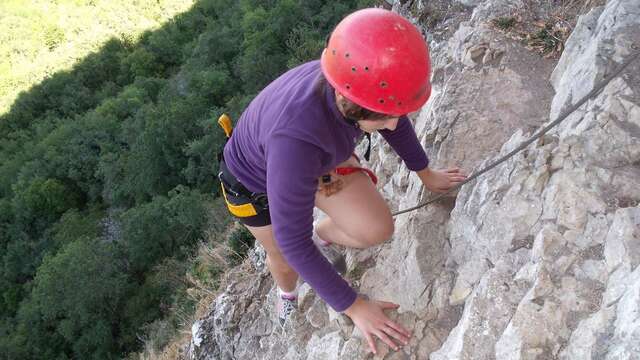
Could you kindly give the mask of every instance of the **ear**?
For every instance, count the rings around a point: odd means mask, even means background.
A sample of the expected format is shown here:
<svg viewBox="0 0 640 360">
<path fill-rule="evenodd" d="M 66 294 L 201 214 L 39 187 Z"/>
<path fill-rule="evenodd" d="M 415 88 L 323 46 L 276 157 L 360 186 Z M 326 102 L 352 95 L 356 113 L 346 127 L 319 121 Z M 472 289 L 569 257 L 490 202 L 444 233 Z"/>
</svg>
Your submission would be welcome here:
<svg viewBox="0 0 640 360">
<path fill-rule="evenodd" d="M 338 109 L 339 112 L 344 116 L 345 116 L 344 108 L 343 107 L 345 102 L 345 98 L 341 93 L 336 90 L 333 91 L 335 91 L 335 95 L 336 105 Z"/>
</svg>

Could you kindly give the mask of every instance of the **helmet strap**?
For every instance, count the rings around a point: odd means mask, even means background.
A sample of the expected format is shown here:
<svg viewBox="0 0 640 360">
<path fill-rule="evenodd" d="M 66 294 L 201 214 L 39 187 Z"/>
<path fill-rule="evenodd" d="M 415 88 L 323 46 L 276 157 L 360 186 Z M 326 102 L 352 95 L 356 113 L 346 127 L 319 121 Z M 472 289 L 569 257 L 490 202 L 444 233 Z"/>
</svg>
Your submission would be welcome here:
<svg viewBox="0 0 640 360">
<path fill-rule="evenodd" d="M 367 161 L 369 161 L 370 157 L 371 149 L 371 134 L 365 131 L 365 135 L 368 141 L 368 144 L 367 149 L 363 157 Z M 358 120 L 348 116 L 344 115 L 344 117 L 347 123 L 354 127 L 359 129 L 360 127 Z M 340 112 L 344 114 L 344 106 L 345 106 L 344 102 L 338 101 L 337 100 L 337 105 Z"/>
<path fill-rule="evenodd" d="M 360 127 L 360 126 L 357 119 L 352 118 L 348 117 L 345 117 L 345 121 L 350 125 L 354 127 L 359 129 Z"/>
</svg>

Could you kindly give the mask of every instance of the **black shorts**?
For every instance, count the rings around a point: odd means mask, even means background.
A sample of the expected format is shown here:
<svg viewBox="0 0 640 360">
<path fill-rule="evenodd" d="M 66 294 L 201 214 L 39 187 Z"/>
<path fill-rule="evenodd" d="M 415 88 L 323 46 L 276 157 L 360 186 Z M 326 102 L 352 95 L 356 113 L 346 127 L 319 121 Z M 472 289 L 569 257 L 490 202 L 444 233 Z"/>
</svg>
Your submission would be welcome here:
<svg viewBox="0 0 640 360">
<path fill-rule="evenodd" d="M 247 226 L 256 227 L 266 226 L 271 224 L 270 216 L 266 194 L 257 194 L 251 192 L 242 185 L 238 179 L 233 176 L 223 161 L 220 161 L 220 168 L 219 179 L 223 189 L 223 193 L 229 212 L 239 221 Z M 256 214 L 251 215 L 241 214 L 236 209 L 243 209 Z"/>
</svg>

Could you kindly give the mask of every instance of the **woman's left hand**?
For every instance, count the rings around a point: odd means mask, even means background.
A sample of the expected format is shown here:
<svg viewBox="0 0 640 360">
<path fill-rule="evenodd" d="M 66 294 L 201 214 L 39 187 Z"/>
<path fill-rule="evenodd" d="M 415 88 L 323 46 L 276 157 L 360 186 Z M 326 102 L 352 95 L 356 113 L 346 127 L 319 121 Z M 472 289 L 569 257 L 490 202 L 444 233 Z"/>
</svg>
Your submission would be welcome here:
<svg viewBox="0 0 640 360">
<path fill-rule="evenodd" d="M 468 177 L 462 172 L 461 168 L 451 168 L 444 170 L 435 170 L 427 168 L 417 172 L 418 175 L 421 179 L 425 187 L 429 190 L 436 193 L 442 193 L 446 192 L 451 188 L 463 182 Z"/>
</svg>

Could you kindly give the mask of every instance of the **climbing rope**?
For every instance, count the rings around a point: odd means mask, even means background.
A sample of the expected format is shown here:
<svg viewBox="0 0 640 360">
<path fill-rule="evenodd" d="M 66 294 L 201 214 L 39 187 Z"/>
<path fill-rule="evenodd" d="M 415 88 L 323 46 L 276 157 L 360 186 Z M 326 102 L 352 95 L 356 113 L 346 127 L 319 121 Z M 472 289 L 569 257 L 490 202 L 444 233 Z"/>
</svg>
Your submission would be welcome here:
<svg viewBox="0 0 640 360">
<path fill-rule="evenodd" d="M 586 102 L 597 94 L 612 80 L 616 77 L 630 64 L 640 56 L 640 52 L 637 52 L 625 61 L 612 73 L 606 77 L 599 83 L 586 95 L 560 115 L 557 119 L 549 124 L 510 152 L 484 168 L 470 176 L 464 181 L 453 187 L 446 192 L 438 195 L 428 200 L 423 203 L 407 209 L 402 210 L 392 213 L 394 217 L 398 215 L 418 209 L 434 202 L 457 190 L 463 185 L 473 180 L 507 160 L 547 133 L 551 129 L 559 124 Z"/>
</svg>

